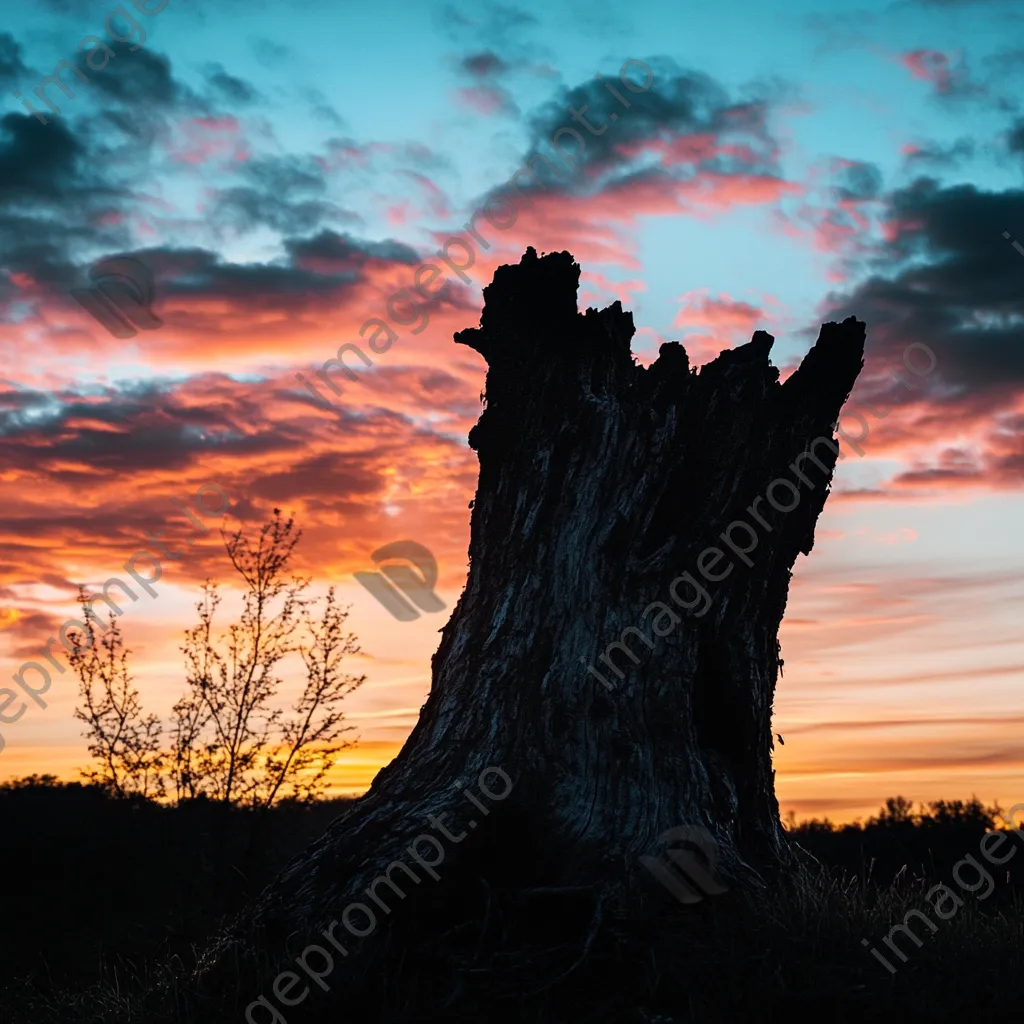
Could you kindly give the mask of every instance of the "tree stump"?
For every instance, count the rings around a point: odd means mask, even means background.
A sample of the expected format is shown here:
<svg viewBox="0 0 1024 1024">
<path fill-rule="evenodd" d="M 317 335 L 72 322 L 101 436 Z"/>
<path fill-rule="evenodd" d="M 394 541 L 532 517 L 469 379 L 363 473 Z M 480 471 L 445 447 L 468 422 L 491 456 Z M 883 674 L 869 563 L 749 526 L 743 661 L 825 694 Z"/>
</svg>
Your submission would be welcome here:
<svg viewBox="0 0 1024 1024">
<path fill-rule="evenodd" d="M 518 265 L 500 266 L 485 291 L 481 325 L 454 335 L 488 361 L 484 412 L 468 437 L 480 460 L 479 484 L 472 510 L 469 577 L 432 660 L 432 691 L 402 751 L 317 843 L 289 866 L 209 958 L 204 977 L 213 977 L 247 929 L 260 929 L 275 964 L 293 960 L 309 942 L 329 945 L 320 933 L 355 900 L 376 911 L 376 930 L 360 941 L 341 928 L 333 932 L 349 949 L 333 959 L 351 966 L 391 928 L 406 904 L 389 893 L 387 914 L 366 893 L 373 879 L 399 859 L 422 876 L 416 886 L 392 871 L 406 892 L 437 885 L 407 851 L 418 835 L 433 834 L 447 851 L 440 874 L 457 873 L 489 841 L 525 888 L 625 893 L 640 882 L 642 857 L 675 825 L 699 825 L 715 837 L 719 876 L 741 888 L 791 863 L 774 792 L 771 713 L 780 657 L 778 634 L 797 552 L 808 554 L 836 463 L 835 423 L 863 364 L 864 324 L 853 318 L 823 325 L 816 344 L 784 384 L 768 358 L 774 338 L 764 331 L 696 371 L 679 342 L 662 344 L 657 362 L 645 370 L 631 358 L 632 316 L 617 302 L 601 311 L 576 312 L 579 267 L 567 251 L 540 256 L 530 247 Z M 458 843 L 445 838 L 429 816 L 441 816 Z M 467 788 L 488 810 L 479 814 L 461 793 Z M 489 802 L 477 793 L 478 782 L 503 797 Z M 368 918 L 352 914 L 355 931 L 368 928 Z"/>
</svg>

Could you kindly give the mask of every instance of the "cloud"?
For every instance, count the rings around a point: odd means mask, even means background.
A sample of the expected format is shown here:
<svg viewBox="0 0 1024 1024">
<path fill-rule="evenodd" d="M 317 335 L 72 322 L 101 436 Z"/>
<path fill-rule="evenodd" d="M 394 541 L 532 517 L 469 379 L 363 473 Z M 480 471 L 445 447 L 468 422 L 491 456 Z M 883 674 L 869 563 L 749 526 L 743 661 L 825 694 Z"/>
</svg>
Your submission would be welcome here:
<svg viewBox="0 0 1024 1024">
<path fill-rule="evenodd" d="M 889 198 L 887 216 L 890 236 L 878 253 L 876 272 L 843 301 L 828 304 L 832 314 L 855 307 L 870 315 L 886 353 L 898 355 L 909 341 L 928 343 L 937 355 L 940 377 L 957 388 L 999 391 L 1024 385 L 1024 291 L 1020 288 L 1021 260 L 1002 236 L 1008 226 L 1024 223 L 1024 190 L 988 191 L 969 184 L 942 186 L 933 178 L 920 178 L 906 188 L 897 190 Z"/>
<path fill-rule="evenodd" d="M 66 192 L 88 180 L 82 165 L 84 149 L 60 122 L 45 126 L 34 118 L 17 114 L 7 114 L 0 121 L 0 183 L 4 187 L 0 203 L 5 206 L 14 202 L 43 201 L 61 198 Z"/>
<path fill-rule="evenodd" d="M 461 105 L 479 114 L 486 116 L 506 115 L 513 116 L 519 114 L 519 108 L 515 103 L 510 93 L 499 86 L 476 85 L 472 87 L 457 89 L 456 96 Z"/>
<path fill-rule="evenodd" d="M 91 246 L 115 250 L 122 248 L 130 237 L 118 213 L 132 202 L 131 192 L 117 193 L 111 187 L 119 175 L 131 173 L 123 167 L 112 170 L 113 181 L 89 159 L 90 150 L 58 119 L 45 126 L 29 115 L 7 114 L 0 121 L 0 250 L 5 254 L 0 275 L 0 319 L 23 321 L 27 315 L 23 305 L 43 293 L 63 293 L 77 281 L 73 255 Z"/>
<path fill-rule="evenodd" d="M 973 105 L 1003 113 L 1019 111 L 1020 106 L 1017 90 L 1006 90 L 1007 80 L 1020 70 L 1018 51 L 1001 51 L 984 57 L 980 62 L 984 69 L 982 76 L 977 78 L 969 67 L 967 57 L 963 49 L 947 52 L 924 47 L 895 55 L 898 62 L 908 70 L 913 78 L 929 82 L 933 86 L 932 97 L 950 109 L 964 109 Z"/>
<path fill-rule="evenodd" d="M 835 176 L 836 183 L 834 187 L 837 198 L 841 201 L 858 202 L 879 197 L 882 186 L 882 175 L 877 166 L 871 163 L 853 160 L 844 160 L 836 167 Z"/>
<path fill-rule="evenodd" d="M 60 304 L 65 304 L 67 289 L 82 282 L 78 265 L 85 260 L 130 250 L 138 237 L 157 233 L 154 223 L 174 209 L 152 192 L 154 157 L 159 149 L 176 164 L 203 164 L 235 173 L 251 156 L 242 125 L 233 117 L 216 116 L 217 105 L 226 98 L 241 100 L 248 87 L 216 65 L 207 66 L 209 95 L 201 95 L 175 79 L 169 60 L 146 47 L 132 53 L 114 43 L 117 58 L 102 70 L 87 68 L 90 88 L 77 89 L 71 99 L 59 94 L 63 117 L 48 116 L 46 124 L 30 114 L 12 113 L 0 118 L 0 245 L 5 255 L 5 271 L 0 274 L 0 317 L 28 322 L 46 294 L 61 293 Z M 305 183 L 294 168 L 267 159 L 246 169 L 243 182 L 225 188 L 214 217 L 205 212 L 203 226 L 207 232 L 228 227 L 243 231 L 266 221 L 292 233 L 310 230 L 323 222 L 345 222 L 352 217 L 315 192 L 323 189 L 323 172 L 314 167 L 304 169 L 315 184 L 302 193 Z M 25 74 L 19 45 L 8 34 L 0 38 L 0 73 Z"/>
<path fill-rule="evenodd" d="M 349 236 L 324 230 L 313 238 L 288 240 L 286 248 L 295 266 L 318 269 L 332 274 L 347 273 L 360 269 L 374 259 L 412 266 L 420 262 L 419 256 L 413 248 L 403 243 L 391 240 L 380 242 L 357 242 Z"/>
<path fill-rule="evenodd" d="M 1024 154 L 1024 117 L 1016 120 L 1007 133 L 1007 147 L 1010 152 L 1016 154 Z"/>
<path fill-rule="evenodd" d="M 532 30 L 540 24 L 534 15 L 518 7 L 489 0 L 473 0 L 472 4 L 463 2 L 461 9 L 455 4 L 447 4 L 435 10 L 434 19 L 438 29 L 450 38 L 464 44 L 470 42 L 476 50 L 495 51 L 500 49 L 507 53 L 512 49 L 524 54 L 529 48 L 521 36 L 525 30 Z"/>
<path fill-rule="evenodd" d="M 260 93 L 253 87 L 243 80 L 226 72 L 220 63 L 210 63 L 204 69 L 204 74 L 212 92 L 224 101 L 236 105 L 248 105 L 257 102 L 261 97 Z"/>
<path fill-rule="evenodd" d="M 968 68 L 966 58 L 961 50 L 951 55 L 938 50 L 922 48 L 900 54 L 900 62 L 915 78 L 930 82 L 934 87 L 936 96 L 941 99 L 951 101 L 988 98 L 990 94 L 988 86 L 973 79 Z"/>
<path fill-rule="evenodd" d="M 976 149 L 974 141 L 967 137 L 963 137 L 945 146 L 936 142 L 926 142 L 921 144 L 909 143 L 902 147 L 901 152 L 904 157 L 904 168 L 916 174 L 927 168 L 950 170 L 954 169 L 962 162 L 973 158 Z"/>
<path fill-rule="evenodd" d="M 392 165 L 406 170 L 410 165 L 420 171 L 449 167 L 448 159 L 436 153 L 423 143 L 415 142 L 394 143 L 381 141 L 363 142 L 350 138 L 331 138 L 325 145 L 325 155 L 313 157 L 326 173 L 342 171 L 363 170 L 377 173 L 383 165 Z"/>
<path fill-rule="evenodd" d="M 210 222 L 219 228 L 229 227 L 240 232 L 251 231 L 263 225 L 283 234 L 304 233 L 326 223 L 360 223 L 362 218 L 327 198 L 327 181 L 322 165 L 311 157 L 283 156 L 267 156 L 245 161 L 238 173 L 247 184 L 233 186 L 218 190 L 210 212 Z"/>
<path fill-rule="evenodd" d="M 302 569 L 315 568 L 319 578 L 338 578 L 363 564 L 367 552 L 394 538 L 387 508 L 413 508 L 418 521 L 432 523 L 444 538 L 431 548 L 444 550 L 448 586 L 462 570 L 466 524 L 463 512 L 476 484 L 477 461 L 463 439 L 479 411 L 478 395 L 481 379 L 469 383 L 443 371 L 382 370 L 358 410 L 340 404 L 328 412 L 318 407 L 288 372 L 256 382 L 239 382 L 224 374 L 200 374 L 181 380 L 77 390 L 35 391 L 24 388 L 0 389 L 0 421 L 8 486 L 0 542 L 9 559 L 0 566 L 0 592 L 5 606 L 28 611 L 34 606 L 24 598 L 25 582 L 47 581 L 71 602 L 77 582 L 101 581 L 116 573 L 131 553 L 146 545 L 145 533 L 161 530 L 171 550 L 181 550 L 195 530 L 179 507 L 204 483 L 215 482 L 231 497 L 231 516 L 259 523 L 274 506 L 298 512 L 306 532 Z M 217 515 L 205 525 L 212 531 L 188 548 L 189 557 L 164 568 L 183 582 L 198 583 L 208 574 L 224 575 Z M 84 579 L 72 581 L 53 575 L 53 564 L 75 564 Z M 437 410 L 433 426 L 421 416 L 424 406 Z"/>
<path fill-rule="evenodd" d="M 682 306 L 673 321 L 673 326 L 688 331 L 682 341 L 690 360 L 691 365 L 695 366 L 714 358 L 722 351 L 748 342 L 755 329 L 767 329 L 774 317 L 759 306 L 723 295 L 711 296 L 706 289 L 698 289 L 686 293 L 678 298 Z"/>
<path fill-rule="evenodd" d="M 10 33 L 0 33 L 0 85 L 5 91 L 17 85 L 24 85 L 27 79 L 34 77 L 33 73 L 22 60 L 22 48 Z"/>
<path fill-rule="evenodd" d="M 174 78 L 168 58 L 147 48 L 141 48 L 135 52 L 123 51 L 126 59 L 114 61 L 101 71 L 91 71 L 83 62 L 82 69 L 89 72 L 91 84 L 107 97 L 130 109 L 158 109 L 164 111 L 187 109 L 193 114 L 203 109 L 203 102 L 198 94 Z M 114 50 L 120 44 L 108 39 L 108 44 Z"/>
<path fill-rule="evenodd" d="M 1024 221 L 1024 189 L 989 190 L 967 184 L 945 185 L 924 176 L 884 197 L 884 239 L 877 241 L 867 263 L 868 273 L 845 293 L 831 293 L 821 309 L 821 319 L 841 319 L 853 314 L 867 322 L 868 344 L 865 369 L 854 390 L 849 408 L 867 410 L 872 457 L 899 458 L 905 465 L 877 494 L 926 494 L 948 487 L 1019 488 L 1024 482 L 1024 262 L 1003 234 Z M 916 372 L 903 365 L 910 345 L 909 359 Z M 884 414 L 874 419 L 871 409 Z"/>
<path fill-rule="evenodd" d="M 683 214 L 708 219 L 741 204 L 775 204 L 782 196 L 799 194 L 801 187 L 783 179 L 779 164 L 780 147 L 768 128 L 769 109 L 781 91 L 776 82 L 748 87 L 746 98 L 736 99 L 705 74 L 682 70 L 671 59 L 651 57 L 648 62 L 632 61 L 622 67 L 629 86 L 616 79 L 584 82 L 537 108 L 528 119 L 529 141 L 512 179 L 490 190 L 473 203 L 474 221 L 507 221 L 501 228 L 482 226 L 485 245 L 478 240 L 473 274 L 485 281 L 498 264 L 516 259 L 528 244 L 547 251 L 571 250 L 584 265 L 610 261 L 632 270 L 640 266 L 633 255 L 635 240 L 628 231 L 642 216 Z M 434 238 L 443 246 L 450 235 L 438 230 Z"/>
<path fill-rule="evenodd" d="M 489 79 L 502 75 L 510 69 L 510 65 L 490 49 L 464 57 L 460 62 L 460 68 L 472 76 L 482 79 Z"/>
<path fill-rule="evenodd" d="M 1024 73 L 1024 48 L 1018 48 L 998 50 L 983 57 L 981 62 L 989 68 L 992 75 L 1003 77 Z"/>
<path fill-rule="evenodd" d="M 250 39 L 249 44 L 258 63 L 269 69 L 277 69 L 289 61 L 293 61 L 296 57 L 294 50 L 276 40 L 271 40 L 264 37 Z"/>
<path fill-rule="evenodd" d="M 869 252 L 878 211 L 882 205 L 882 175 L 877 166 L 872 163 L 841 157 L 831 157 L 817 162 L 810 167 L 807 183 L 797 193 L 795 202 L 779 204 L 771 213 L 774 224 L 781 232 L 812 246 L 815 252 L 838 258 L 830 261 L 825 275 L 829 280 L 842 282 L 855 274 L 865 253 Z"/>
<path fill-rule="evenodd" d="M 458 71 L 472 80 L 472 85 L 455 90 L 455 98 L 460 105 L 484 116 L 518 116 L 520 110 L 509 90 L 500 83 L 499 79 L 511 71 L 512 65 L 488 49 L 468 55 L 458 62 Z"/>
<path fill-rule="evenodd" d="M 567 175 L 559 176 L 564 188 L 589 192 L 609 175 L 622 177 L 658 165 L 677 173 L 700 170 L 726 174 L 778 174 L 779 147 L 768 130 L 768 103 L 766 99 L 732 100 L 725 89 L 701 72 L 681 70 L 672 59 L 652 57 L 646 64 L 651 68 L 650 82 L 644 91 L 632 91 L 619 81 L 587 81 L 545 104 L 530 119 L 532 141 L 523 162 L 528 165 L 534 156 L 568 154 L 568 159 L 584 168 L 576 184 L 566 185 Z M 634 87 L 643 85 L 646 73 L 637 63 L 628 72 Z M 583 141 L 577 141 L 565 128 L 571 128 Z M 613 89 L 630 104 L 626 108 Z M 593 127 L 585 128 L 584 119 Z"/>
</svg>

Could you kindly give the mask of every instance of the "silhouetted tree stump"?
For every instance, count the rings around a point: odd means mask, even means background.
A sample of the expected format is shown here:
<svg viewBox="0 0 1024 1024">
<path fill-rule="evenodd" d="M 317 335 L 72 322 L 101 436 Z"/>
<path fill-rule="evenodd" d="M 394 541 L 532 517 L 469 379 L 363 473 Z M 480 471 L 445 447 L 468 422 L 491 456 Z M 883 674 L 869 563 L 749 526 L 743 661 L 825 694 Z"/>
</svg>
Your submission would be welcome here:
<svg viewBox="0 0 1024 1024">
<path fill-rule="evenodd" d="M 468 805 L 460 795 L 488 766 L 500 767 L 514 787 L 487 820 L 492 831 L 505 823 L 500 846 L 522 869 L 523 884 L 626 893 L 642 871 L 638 857 L 652 850 L 660 833 L 679 824 L 703 825 L 718 841 L 720 875 L 739 887 L 789 863 L 773 785 L 771 712 L 779 662 L 778 633 L 796 553 L 809 554 L 836 460 L 833 426 L 863 364 L 864 324 L 854 319 L 823 325 L 818 341 L 784 385 L 769 360 L 773 337 L 758 330 L 749 344 L 723 354 L 696 373 L 680 343 L 665 343 L 651 368 L 637 366 L 631 357 L 632 316 L 617 302 L 603 311 L 576 312 L 579 267 L 567 251 L 539 257 L 529 248 L 518 265 L 501 266 L 487 289 L 480 326 L 454 338 L 487 360 L 486 409 L 468 437 L 480 460 L 479 486 L 472 512 L 469 577 L 432 662 L 432 690 L 408 742 L 363 797 L 281 875 L 238 929 L 260 928 L 275 956 L 288 949 L 292 958 L 350 903 L 395 859 L 415 866 L 406 849 L 417 835 L 431 831 L 427 816 L 458 811 L 447 827 L 465 830 Z M 447 848 L 442 874 L 457 872 L 483 838 L 483 828 Z M 401 915 L 379 912 L 378 937 Z M 616 647 L 600 662 L 610 644 L 624 639 L 633 656 Z M 505 786 L 493 773 L 486 784 L 497 791 Z M 706 604 L 684 573 L 706 589 Z M 223 964 L 230 941 L 211 959 Z"/>
</svg>

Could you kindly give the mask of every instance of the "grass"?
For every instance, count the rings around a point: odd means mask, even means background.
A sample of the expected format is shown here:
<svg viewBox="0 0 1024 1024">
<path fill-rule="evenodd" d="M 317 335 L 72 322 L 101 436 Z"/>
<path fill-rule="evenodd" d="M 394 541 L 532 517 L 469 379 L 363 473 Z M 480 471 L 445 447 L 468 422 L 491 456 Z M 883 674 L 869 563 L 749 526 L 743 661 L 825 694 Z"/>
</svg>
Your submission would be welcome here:
<svg viewBox="0 0 1024 1024">
<path fill-rule="evenodd" d="M 342 1020 L 394 1022 L 638 1022 L 790 1021 L 808 1016 L 835 1022 L 989 1021 L 1021 1019 L 1012 983 L 1024 973 L 1024 888 L 1016 861 L 991 870 L 992 886 L 978 884 L 974 894 L 954 882 L 953 864 L 977 850 L 992 817 L 975 803 L 916 817 L 903 808 L 863 825 L 839 830 L 814 822 L 790 832 L 811 854 L 799 872 L 758 892 L 730 891 L 691 906 L 678 905 L 657 885 L 644 899 L 644 914 L 624 914 L 619 897 L 598 904 L 592 893 L 527 891 L 479 864 L 463 877 L 443 879 L 386 924 L 385 968 L 361 978 L 347 976 L 283 1015 L 286 1024 Z M 210 896 L 207 854 L 195 813 L 177 819 L 171 811 L 96 804 L 96 794 L 36 793 L 33 813 L 64 803 L 64 844 L 66 878 L 48 880 L 57 888 L 36 893 L 37 920 L 53 931 L 72 924 L 72 938 L 91 928 L 95 940 L 80 947 L 21 928 L 22 914 L 9 916 L 3 940 L 9 981 L 0 990 L 0 1020 L 14 1024 L 209 1024 L 245 1021 L 245 1007 L 262 991 L 270 994 L 274 971 L 268 967 L 260 983 L 224 993 L 218 1008 L 198 1003 L 188 976 L 219 918 L 200 907 L 189 917 L 169 894 L 188 881 L 194 894 Z M 245 899 L 318 833 L 337 809 L 286 808 L 272 827 L 271 842 L 237 899 Z M 110 875 L 112 846 L 74 847 L 77 827 L 99 816 L 119 844 L 121 878 Z M 908 919 L 921 945 L 899 931 L 892 933 L 905 961 L 882 942 L 913 910 L 928 913 L 935 930 L 913 915 Z M 925 894 L 943 882 L 962 902 L 941 904 L 949 919 L 939 918 Z M 54 825 L 16 843 L 20 865 L 31 846 L 58 838 Z M 0 793 L 0 821 L 14 818 L 10 798 Z M 893 974 L 870 954 L 864 938 L 897 968 Z M 131 830 L 136 829 L 140 863 L 131 869 Z M 93 801 L 84 817 L 67 810 L 76 800 Z M 90 877 L 95 898 L 91 904 L 79 891 Z M 32 901 L 9 882 L 6 894 Z M 154 884 L 153 855 L 164 882 Z M 5 877 L 16 878 L 12 859 Z"/>
</svg>

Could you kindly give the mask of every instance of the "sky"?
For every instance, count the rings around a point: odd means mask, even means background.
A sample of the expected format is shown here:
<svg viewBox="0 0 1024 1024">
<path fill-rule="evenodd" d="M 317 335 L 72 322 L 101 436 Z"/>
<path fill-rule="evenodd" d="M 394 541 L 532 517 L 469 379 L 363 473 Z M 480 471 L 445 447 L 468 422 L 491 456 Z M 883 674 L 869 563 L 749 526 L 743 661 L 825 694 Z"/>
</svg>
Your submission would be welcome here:
<svg viewBox="0 0 1024 1024">
<path fill-rule="evenodd" d="M 846 821 L 872 814 L 887 797 L 1024 801 L 1024 115 L 1024 9 L 1012 0 L 939 0 L 838 4 L 551 3 L 140 0 L 114 8 L 107 0 L 40 0 L 7 12 L 0 55 L 0 687 L 73 616 L 78 586 L 98 587 L 160 536 L 181 553 L 119 618 L 145 707 L 165 717 L 184 689 L 181 644 L 204 578 L 233 586 L 218 527 L 260 524 L 279 506 L 304 528 L 297 561 L 319 592 L 334 584 L 364 651 L 351 665 L 369 680 L 345 702 L 357 742 L 331 772 L 332 793 L 359 793 L 398 751 L 430 689 L 430 658 L 466 578 L 469 516 L 478 463 L 465 438 L 480 413 L 485 362 L 451 335 L 478 323 L 483 289 L 498 265 L 518 261 L 526 247 L 572 252 L 582 268 L 579 309 L 621 301 L 635 316 L 634 356 L 647 366 L 665 341 L 682 341 L 696 365 L 766 329 L 776 337 L 772 358 L 786 376 L 814 341 L 820 323 L 853 315 L 867 323 L 866 365 L 843 418 L 842 459 L 809 557 L 798 557 L 781 635 L 784 666 L 774 709 L 776 786 L 782 812 Z M 1 728 L 0 779 L 47 772 L 72 780 L 87 762 L 72 671 L 56 669 L 44 702 Z M 399 623 L 354 578 L 378 547 L 406 539 L 425 545 L 437 560 L 442 610 Z M 98 260 L 128 255 L 152 274 L 156 324 L 115 338 L 74 297 Z M 315 377 L 347 342 L 353 379 Z M 424 264 L 438 266 L 414 308 L 408 299 Z M 64 61 L 63 79 L 71 96 L 44 80 Z"/>
</svg>

